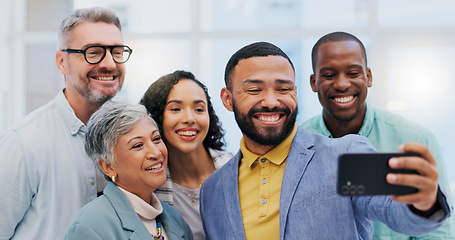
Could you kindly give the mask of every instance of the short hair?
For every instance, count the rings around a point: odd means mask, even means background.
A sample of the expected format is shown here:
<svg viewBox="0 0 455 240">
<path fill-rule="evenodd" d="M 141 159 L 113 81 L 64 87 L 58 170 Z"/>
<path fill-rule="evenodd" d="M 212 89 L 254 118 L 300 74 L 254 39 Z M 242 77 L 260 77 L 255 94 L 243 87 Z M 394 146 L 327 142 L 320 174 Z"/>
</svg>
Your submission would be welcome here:
<svg viewBox="0 0 455 240">
<path fill-rule="evenodd" d="M 366 50 L 362 42 L 355 36 L 349 33 L 345 32 L 334 32 L 327 34 L 320 38 L 313 47 L 311 56 L 312 58 L 312 64 L 313 72 L 315 71 L 316 63 L 318 59 L 317 54 L 320 46 L 325 43 L 336 42 L 349 41 L 353 41 L 358 43 L 361 48 L 365 60 L 365 64 L 367 67 L 367 59 Z"/>
<path fill-rule="evenodd" d="M 63 20 L 58 31 L 58 46 L 59 50 L 63 49 L 68 47 L 73 37 L 71 33 L 74 28 L 79 24 L 85 22 L 103 22 L 109 24 L 114 24 L 121 32 L 122 28 L 121 23 L 119 19 L 116 15 L 114 11 L 106 8 L 98 7 L 94 7 L 92 8 L 87 8 L 77 9 L 74 11 L 67 17 Z"/>
<path fill-rule="evenodd" d="M 277 56 L 281 56 L 288 60 L 292 67 L 295 72 L 294 66 L 292 62 L 285 52 L 275 45 L 267 42 L 256 42 L 243 47 L 233 54 L 226 65 L 224 78 L 226 86 L 228 90 L 232 90 L 232 82 L 231 75 L 233 70 L 240 60 L 256 57 Z"/>
<path fill-rule="evenodd" d="M 137 104 L 133 105 L 110 100 L 103 104 L 100 109 L 91 116 L 88 122 L 85 137 L 85 150 L 89 157 L 94 160 L 100 171 L 104 174 L 97 162 L 100 158 L 105 162 L 111 164 L 115 164 L 114 149 L 119 137 L 129 132 L 138 121 L 145 118 L 157 126 L 155 121 L 151 117 L 144 106 Z M 105 175 L 106 180 L 110 180 L 109 176 Z"/>
<path fill-rule="evenodd" d="M 203 141 L 203 145 L 205 149 L 211 148 L 218 150 L 222 150 L 224 144 L 224 131 L 213 107 L 207 88 L 203 83 L 196 79 L 194 75 L 190 72 L 179 70 L 163 76 L 150 85 L 140 101 L 140 103 L 144 105 L 156 121 L 160 129 L 161 134 L 165 142 L 166 142 L 165 136 L 163 132 L 163 116 L 169 94 L 173 87 L 182 79 L 190 79 L 203 89 L 204 92 L 207 99 L 207 105 L 209 117 L 209 127 L 207 135 Z"/>
</svg>

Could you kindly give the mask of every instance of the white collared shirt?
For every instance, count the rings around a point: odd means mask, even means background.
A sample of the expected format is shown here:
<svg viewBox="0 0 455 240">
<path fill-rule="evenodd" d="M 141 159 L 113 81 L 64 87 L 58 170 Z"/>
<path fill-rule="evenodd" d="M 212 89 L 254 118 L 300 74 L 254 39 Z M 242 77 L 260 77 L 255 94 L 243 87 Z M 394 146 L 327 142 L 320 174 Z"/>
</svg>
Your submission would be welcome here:
<svg viewBox="0 0 455 240">
<path fill-rule="evenodd" d="M 118 186 L 117 186 L 123 193 L 143 223 L 151 234 L 156 235 L 156 231 L 157 227 L 156 222 L 156 217 L 162 213 L 163 209 L 161 204 L 159 200 L 154 193 L 152 193 L 151 202 L 150 204 L 146 202 L 142 199 L 136 195 Z M 168 239 L 162 224 L 161 226 L 164 239 Z"/>
</svg>

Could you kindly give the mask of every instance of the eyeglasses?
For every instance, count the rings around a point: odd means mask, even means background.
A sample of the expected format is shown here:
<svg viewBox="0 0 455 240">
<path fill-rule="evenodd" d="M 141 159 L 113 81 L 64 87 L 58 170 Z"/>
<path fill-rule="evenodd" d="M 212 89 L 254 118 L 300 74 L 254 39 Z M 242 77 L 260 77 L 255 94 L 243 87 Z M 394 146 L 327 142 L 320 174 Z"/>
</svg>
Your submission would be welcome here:
<svg viewBox="0 0 455 240">
<path fill-rule="evenodd" d="M 105 58 L 106 54 L 106 50 L 109 49 L 113 59 L 117 63 L 125 63 L 129 58 L 132 52 L 132 49 L 125 45 L 114 45 L 108 46 L 98 45 L 94 45 L 86 48 L 82 50 L 74 49 L 63 49 L 60 51 L 65 51 L 69 53 L 80 53 L 84 55 L 86 61 L 90 64 L 97 64 L 101 62 Z"/>
</svg>

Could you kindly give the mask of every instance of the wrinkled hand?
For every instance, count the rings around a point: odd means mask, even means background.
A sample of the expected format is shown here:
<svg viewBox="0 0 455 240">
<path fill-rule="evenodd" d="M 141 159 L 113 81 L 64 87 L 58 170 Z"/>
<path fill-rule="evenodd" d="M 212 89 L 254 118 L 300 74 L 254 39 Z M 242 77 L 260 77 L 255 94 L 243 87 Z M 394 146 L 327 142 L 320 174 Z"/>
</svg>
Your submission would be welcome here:
<svg viewBox="0 0 455 240">
<path fill-rule="evenodd" d="M 426 211 L 431 209 L 436 202 L 437 198 L 438 184 L 438 173 L 436 165 L 436 161 L 430 151 L 425 145 L 418 143 L 407 143 L 399 146 L 399 151 L 404 152 L 412 152 L 420 154 L 421 157 L 412 156 L 391 158 L 388 165 L 392 168 L 397 169 L 403 168 L 416 170 L 421 175 L 411 174 L 388 174 L 386 178 L 388 183 L 393 184 L 411 186 L 417 188 L 418 192 L 411 194 L 396 196 L 390 196 L 392 200 L 409 205 L 413 205 L 417 209 L 421 211 Z"/>
</svg>

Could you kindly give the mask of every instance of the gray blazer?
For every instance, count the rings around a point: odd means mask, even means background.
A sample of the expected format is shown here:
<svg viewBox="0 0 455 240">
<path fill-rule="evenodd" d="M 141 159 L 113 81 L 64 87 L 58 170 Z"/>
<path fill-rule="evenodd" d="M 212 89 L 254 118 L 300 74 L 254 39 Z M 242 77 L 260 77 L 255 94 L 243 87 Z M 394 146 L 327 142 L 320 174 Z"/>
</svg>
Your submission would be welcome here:
<svg viewBox="0 0 455 240">
<path fill-rule="evenodd" d="M 407 206 L 393 201 L 388 196 L 360 197 L 343 197 L 336 194 L 337 164 L 338 154 L 346 152 L 371 152 L 376 151 L 365 137 L 354 135 L 348 135 L 342 138 L 333 139 L 299 128 L 293 141 L 291 149 L 287 159 L 281 187 L 280 199 L 279 230 L 281 239 L 372 239 L 372 221 L 382 221 L 396 231 L 412 235 L 420 235 L 442 226 L 442 222 L 436 222 L 413 214 Z M 240 150 L 231 160 L 207 179 L 201 190 L 200 208 L 204 229 L 207 235 L 207 239 L 245 239 L 245 233 L 240 208 L 238 188 L 238 174 L 239 162 L 242 157 Z"/>
<path fill-rule="evenodd" d="M 65 239 L 72 240 L 88 239 L 123 240 L 127 239 L 136 240 L 143 240 L 147 239 L 154 240 L 125 196 L 112 182 L 108 182 L 103 195 L 94 200 L 81 209 L 73 219 L 65 235 Z M 192 233 L 188 225 L 183 219 L 179 213 L 168 204 L 161 202 L 164 212 L 157 217 L 162 223 L 169 239 L 175 240 L 179 239 L 192 240 L 193 238 Z"/>
</svg>

